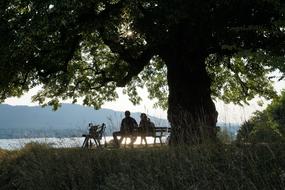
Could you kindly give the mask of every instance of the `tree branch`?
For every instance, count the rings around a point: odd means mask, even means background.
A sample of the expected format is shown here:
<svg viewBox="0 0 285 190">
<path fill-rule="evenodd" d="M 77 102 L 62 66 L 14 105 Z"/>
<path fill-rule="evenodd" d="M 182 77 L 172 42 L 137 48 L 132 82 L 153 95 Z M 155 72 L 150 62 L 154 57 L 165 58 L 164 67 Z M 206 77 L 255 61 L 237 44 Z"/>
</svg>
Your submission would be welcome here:
<svg viewBox="0 0 285 190">
<path fill-rule="evenodd" d="M 230 62 L 227 62 L 226 67 L 227 65 L 227 68 L 231 70 L 233 73 L 234 71 L 234 75 L 236 79 L 237 79 L 239 84 L 241 85 L 242 91 L 246 97 L 247 96 L 249 95 L 248 91 L 249 89 L 245 82 L 242 81 L 242 80 L 235 69 L 230 65 Z"/>
</svg>

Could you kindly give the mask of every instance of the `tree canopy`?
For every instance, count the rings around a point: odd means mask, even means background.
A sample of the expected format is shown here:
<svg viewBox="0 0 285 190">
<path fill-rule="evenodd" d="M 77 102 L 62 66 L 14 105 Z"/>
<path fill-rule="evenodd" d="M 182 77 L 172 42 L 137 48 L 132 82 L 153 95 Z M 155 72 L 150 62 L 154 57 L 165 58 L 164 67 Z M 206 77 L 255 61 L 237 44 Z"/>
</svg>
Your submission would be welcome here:
<svg viewBox="0 0 285 190">
<path fill-rule="evenodd" d="M 284 55 L 285 51 L 284 41 L 285 37 L 285 6 L 283 1 L 279 0 L 137 0 L 91 0 L 87 1 L 71 0 L 1 0 L 0 8 L 0 101 L 12 96 L 20 96 L 29 89 L 41 85 L 44 89 L 33 99 L 42 104 L 50 104 L 56 107 L 61 99 L 71 99 L 75 102 L 83 97 L 84 104 L 98 108 L 106 101 L 117 99 L 116 87 L 123 87 L 133 103 L 139 103 L 140 99 L 137 92 L 137 87 L 146 86 L 150 93 L 150 97 L 159 100 L 157 105 L 168 109 L 169 121 L 181 131 L 188 123 L 197 123 L 199 119 L 192 119 L 200 116 L 206 125 L 215 125 L 217 115 L 211 99 L 216 97 L 226 102 L 245 103 L 257 95 L 263 96 L 268 99 L 275 96 L 270 73 L 276 70 L 285 73 Z M 188 118 L 183 124 L 178 122 L 174 117 Z M 277 79 L 283 80 L 284 74 Z M 180 109 L 182 114 L 177 114 Z"/>
</svg>

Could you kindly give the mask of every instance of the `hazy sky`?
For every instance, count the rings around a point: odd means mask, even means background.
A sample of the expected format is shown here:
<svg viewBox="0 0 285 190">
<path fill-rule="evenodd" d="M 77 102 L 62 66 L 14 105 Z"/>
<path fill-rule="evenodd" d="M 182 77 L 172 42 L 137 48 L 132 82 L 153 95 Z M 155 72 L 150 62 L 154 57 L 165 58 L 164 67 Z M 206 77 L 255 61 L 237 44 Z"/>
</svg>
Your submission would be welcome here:
<svg viewBox="0 0 285 190">
<path fill-rule="evenodd" d="M 113 102 L 108 102 L 103 105 L 103 108 L 109 108 L 114 110 L 121 111 L 129 110 L 132 112 L 144 112 L 150 115 L 155 116 L 161 118 L 167 118 L 167 112 L 163 110 L 159 109 L 153 109 L 153 102 L 147 98 L 147 92 L 145 89 L 139 90 L 143 100 L 140 105 L 135 106 L 129 101 L 127 96 L 122 94 L 122 90 L 118 89 L 119 98 Z M 225 104 L 221 101 L 215 102 L 217 110 L 219 113 L 218 122 L 234 123 L 241 123 L 249 118 L 254 111 L 264 109 L 265 105 L 261 107 L 256 103 L 258 99 L 254 99 L 256 100 L 251 101 L 249 105 L 243 107 L 231 104 Z M 10 98 L 5 101 L 6 104 L 15 105 L 28 105 L 30 106 L 37 105 L 36 103 L 32 103 L 30 97 L 38 91 L 38 89 L 32 89 L 26 94 L 20 98 Z M 278 92 L 285 88 L 285 81 L 280 82 L 276 83 L 275 87 Z"/>
</svg>

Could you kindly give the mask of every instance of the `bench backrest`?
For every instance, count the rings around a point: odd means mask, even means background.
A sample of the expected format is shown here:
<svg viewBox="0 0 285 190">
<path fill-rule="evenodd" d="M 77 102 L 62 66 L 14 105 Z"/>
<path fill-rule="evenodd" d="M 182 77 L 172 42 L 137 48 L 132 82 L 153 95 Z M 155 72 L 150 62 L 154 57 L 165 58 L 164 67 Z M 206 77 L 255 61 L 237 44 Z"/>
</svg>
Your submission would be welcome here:
<svg viewBox="0 0 285 190">
<path fill-rule="evenodd" d="M 90 126 L 89 131 L 89 135 L 93 137 L 98 139 L 102 139 L 103 136 L 105 132 L 106 126 L 104 123 L 100 126 L 101 125 L 90 125 L 89 128 Z"/>
<path fill-rule="evenodd" d="M 155 131 L 158 132 L 169 132 L 170 133 L 171 132 L 171 128 L 169 127 L 155 127 Z"/>
</svg>

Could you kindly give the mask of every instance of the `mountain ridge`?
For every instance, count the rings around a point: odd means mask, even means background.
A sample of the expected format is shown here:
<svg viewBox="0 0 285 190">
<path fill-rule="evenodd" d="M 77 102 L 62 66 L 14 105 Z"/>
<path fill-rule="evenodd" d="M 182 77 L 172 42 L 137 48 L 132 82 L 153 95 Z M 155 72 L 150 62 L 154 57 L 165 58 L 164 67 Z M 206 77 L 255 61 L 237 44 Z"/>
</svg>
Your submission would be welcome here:
<svg viewBox="0 0 285 190">
<path fill-rule="evenodd" d="M 43 108 L 39 106 L 25 106 L 21 105 L 17 106 L 13 106 L 6 104 L 0 104 L 0 138 L 40 137 L 55 137 L 78 136 L 82 135 L 83 132 L 87 132 L 89 123 L 94 123 L 96 124 L 107 123 L 107 135 L 111 135 L 112 132 L 119 129 L 120 122 L 124 115 L 124 111 L 116 111 L 111 109 L 103 108 L 99 110 L 95 110 L 94 108 L 83 106 L 76 104 L 64 104 L 56 111 L 52 111 L 52 108 L 48 106 Z M 154 123 L 159 126 L 169 126 L 168 121 L 164 119 L 156 118 L 158 117 L 149 116 Z M 135 112 L 130 115 L 135 118 L 139 122 L 140 112 Z"/>
<path fill-rule="evenodd" d="M 118 130 L 122 119 L 124 116 L 124 111 L 116 111 L 111 109 L 103 108 L 99 110 L 95 110 L 94 108 L 75 104 L 64 104 L 56 111 L 52 111 L 52 107 L 29 106 L 21 105 L 14 106 L 6 104 L 0 104 L 0 139 L 19 138 L 51 137 L 69 137 L 80 136 L 84 133 L 88 133 L 88 124 L 91 123 L 98 124 L 105 123 L 107 126 L 106 131 L 106 135 L 112 135 L 112 132 Z M 235 135 L 239 127 L 239 124 L 228 123 L 230 124 L 222 123 L 218 123 L 217 125 L 227 129 L 231 133 Z M 170 126 L 167 120 L 151 116 L 149 116 L 156 126 Z M 134 112 L 130 114 L 139 124 L 140 118 L 140 112 Z"/>
</svg>

